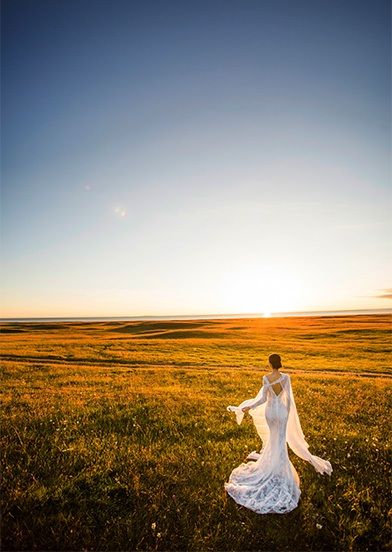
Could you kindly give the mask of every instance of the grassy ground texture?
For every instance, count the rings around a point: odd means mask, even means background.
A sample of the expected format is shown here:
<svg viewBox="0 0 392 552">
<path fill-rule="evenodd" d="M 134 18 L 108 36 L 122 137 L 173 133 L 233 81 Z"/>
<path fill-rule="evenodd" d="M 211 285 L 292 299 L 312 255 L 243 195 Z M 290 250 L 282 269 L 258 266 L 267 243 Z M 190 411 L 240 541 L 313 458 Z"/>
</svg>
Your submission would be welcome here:
<svg viewBox="0 0 392 552">
<path fill-rule="evenodd" d="M 3 513 L 2 548 L 6 550 L 284 550 L 297 551 L 390 550 L 389 516 L 390 414 L 392 387 L 388 374 L 391 319 L 386 315 L 371 316 L 169 322 L 29 324 L 2 325 L 2 389 Z M 232 469 L 245 460 L 247 453 L 261 446 L 249 417 L 240 427 L 226 408 L 258 393 L 269 352 L 281 352 L 285 366 L 282 371 L 290 374 L 302 426 L 313 453 L 330 460 L 334 469 L 332 477 L 318 475 L 309 464 L 290 454 L 301 479 L 301 500 L 297 509 L 286 515 L 258 515 L 237 505 L 222 489 Z"/>
</svg>

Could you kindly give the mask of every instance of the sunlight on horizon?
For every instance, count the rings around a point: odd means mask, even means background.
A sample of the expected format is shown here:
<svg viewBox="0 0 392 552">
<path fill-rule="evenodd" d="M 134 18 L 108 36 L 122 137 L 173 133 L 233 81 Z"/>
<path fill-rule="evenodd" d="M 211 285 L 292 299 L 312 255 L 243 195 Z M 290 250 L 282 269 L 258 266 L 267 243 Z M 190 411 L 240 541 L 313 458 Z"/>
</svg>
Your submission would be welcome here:
<svg viewBox="0 0 392 552">
<path fill-rule="evenodd" d="M 258 263 L 237 268 L 227 275 L 221 286 L 222 302 L 229 312 L 263 313 L 267 316 L 274 312 L 285 312 L 301 310 L 304 298 L 304 286 L 300 279 L 291 271 L 268 264 Z"/>
</svg>

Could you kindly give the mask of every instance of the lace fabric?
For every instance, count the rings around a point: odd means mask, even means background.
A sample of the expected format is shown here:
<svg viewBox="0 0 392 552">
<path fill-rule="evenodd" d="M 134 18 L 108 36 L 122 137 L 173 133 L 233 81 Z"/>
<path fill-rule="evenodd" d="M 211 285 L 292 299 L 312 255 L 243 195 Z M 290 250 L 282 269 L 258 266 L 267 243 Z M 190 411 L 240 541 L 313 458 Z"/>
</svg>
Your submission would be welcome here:
<svg viewBox="0 0 392 552">
<path fill-rule="evenodd" d="M 300 495 L 299 477 L 288 456 L 287 443 L 296 455 L 311 463 L 319 473 L 331 475 L 332 467 L 329 462 L 309 453 L 299 420 L 290 381 L 290 377 L 286 374 L 281 374 L 280 378 L 271 384 L 264 375 L 263 386 L 255 398 L 244 401 L 237 407 L 229 406 L 228 410 L 236 414 L 238 424 L 241 424 L 244 415 L 242 408 L 248 406 L 256 429 L 263 443 L 260 453 L 253 452 L 249 457 L 255 461 L 242 464 L 233 470 L 225 487 L 229 495 L 239 504 L 259 513 L 285 513 L 291 511 L 297 506 Z M 277 395 L 274 390 L 273 385 L 281 383 L 282 391 Z"/>
</svg>

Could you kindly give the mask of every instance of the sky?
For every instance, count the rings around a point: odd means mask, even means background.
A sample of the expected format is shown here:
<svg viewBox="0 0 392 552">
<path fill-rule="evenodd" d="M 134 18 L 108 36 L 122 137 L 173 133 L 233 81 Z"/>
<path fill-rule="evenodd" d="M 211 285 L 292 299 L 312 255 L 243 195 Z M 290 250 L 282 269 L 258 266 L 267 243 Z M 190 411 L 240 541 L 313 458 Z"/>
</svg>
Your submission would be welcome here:
<svg viewBox="0 0 392 552">
<path fill-rule="evenodd" d="M 390 2 L 386 0 L 177 0 L 2 0 L 2 106 L 1 267 L 1 317 L 134 316 L 249 313 L 388 308 L 392 299 L 390 20 Z"/>
</svg>

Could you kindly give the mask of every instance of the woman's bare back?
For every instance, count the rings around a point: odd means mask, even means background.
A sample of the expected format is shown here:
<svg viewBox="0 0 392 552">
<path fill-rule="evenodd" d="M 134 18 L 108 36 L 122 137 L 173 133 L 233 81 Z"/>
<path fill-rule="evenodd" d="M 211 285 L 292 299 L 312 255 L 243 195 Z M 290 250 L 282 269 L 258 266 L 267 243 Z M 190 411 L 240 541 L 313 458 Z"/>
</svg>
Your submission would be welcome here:
<svg viewBox="0 0 392 552">
<path fill-rule="evenodd" d="M 268 374 L 266 377 L 272 388 L 274 392 L 277 396 L 282 392 L 283 388 L 281 384 L 282 383 L 274 383 L 281 379 L 281 374 L 274 375 L 276 374 L 272 372 L 273 373 Z"/>
</svg>

